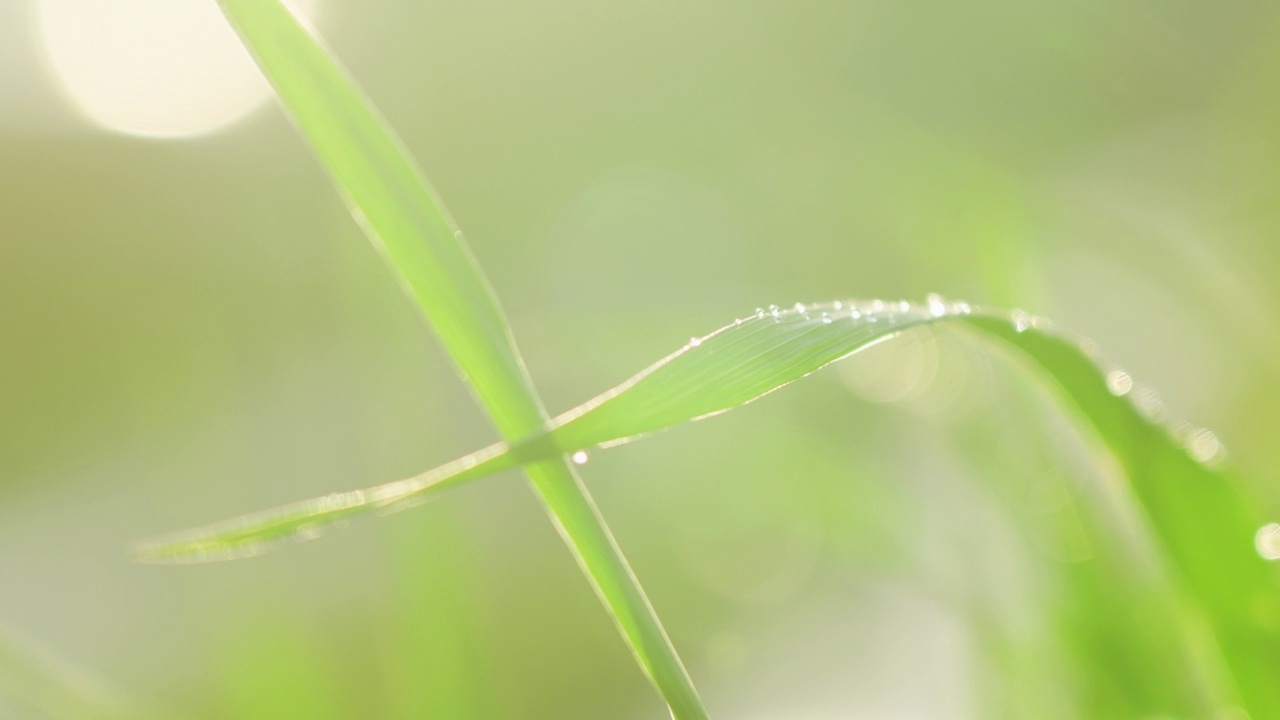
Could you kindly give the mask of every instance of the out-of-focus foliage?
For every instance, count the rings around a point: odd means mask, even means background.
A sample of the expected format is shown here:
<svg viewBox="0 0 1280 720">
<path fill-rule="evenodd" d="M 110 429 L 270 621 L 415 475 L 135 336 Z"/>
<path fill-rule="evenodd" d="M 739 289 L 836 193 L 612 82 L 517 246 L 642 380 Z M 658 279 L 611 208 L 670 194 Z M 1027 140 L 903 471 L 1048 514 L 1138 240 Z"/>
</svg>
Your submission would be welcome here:
<svg viewBox="0 0 1280 720">
<path fill-rule="evenodd" d="M 920 298 L 928 292 L 1027 308 L 1089 335 L 1138 379 L 1162 390 L 1168 413 L 1214 427 L 1247 478 L 1275 476 L 1276 304 L 1280 188 L 1278 10 L 1263 3 L 931 3 L 343 4 L 320 3 L 315 20 L 429 169 L 495 282 L 547 405 L 566 408 L 744 307 L 848 295 Z M 468 487 L 412 512 L 353 527 L 343 538 L 240 564 L 172 570 L 130 565 L 123 548 L 133 537 L 362 483 L 400 478 L 494 439 L 289 127 L 269 112 L 201 139 L 148 142 L 77 125 L 45 71 L 30 1 L 6 5 L 0 69 L 31 102 L 0 105 L 0 398 L 0 618 L 52 652 L 189 717 L 396 717 L 657 717 L 662 712 L 532 500 L 514 477 Z M 584 472 L 717 715 L 795 717 L 1111 717 L 1173 712 L 1218 679 L 1187 682 L 1188 627 L 1164 587 L 1159 557 L 1115 493 L 1116 470 L 1016 373 L 949 332 L 914 333 L 724 419 L 593 456 Z M 1112 658 L 1108 674 L 1081 665 L 1085 657 Z M 300 702 L 281 705 L 271 688 L 290 688 Z"/>
</svg>

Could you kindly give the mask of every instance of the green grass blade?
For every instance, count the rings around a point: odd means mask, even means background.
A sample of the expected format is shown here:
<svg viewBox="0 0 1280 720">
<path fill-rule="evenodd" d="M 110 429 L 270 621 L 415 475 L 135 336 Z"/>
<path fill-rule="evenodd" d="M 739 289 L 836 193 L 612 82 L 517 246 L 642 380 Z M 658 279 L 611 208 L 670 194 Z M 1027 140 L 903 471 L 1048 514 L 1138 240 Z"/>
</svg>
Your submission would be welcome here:
<svg viewBox="0 0 1280 720">
<path fill-rule="evenodd" d="M 1226 466 L 1218 439 L 1205 429 L 1169 424 L 1159 400 L 1149 389 L 1139 388 L 1123 370 L 1093 356 L 1092 346 L 1058 333 L 1018 331 L 1019 325 L 985 315 L 967 318 L 971 325 L 1021 350 L 1056 382 L 1065 407 L 1076 407 L 1124 469 L 1138 501 L 1184 592 L 1202 613 L 1231 673 L 1243 707 L 1253 717 L 1280 717 L 1280 692 L 1274 676 L 1280 665 L 1280 572 L 1267 560 L 1275 556 L 1260 508 L 1245 482 Z"/>
<path fill-rule="evenodd" d="M 220 0 L 223 10 L 279 95 L 302 135 L 308 140 L 365 231 L 428 320 L 480 402 L 506 440 L 517 438 L 541 429 L 546 418 L 497 301 L 456 224 L 433 189 L 392 132 L 323 45 L 276 0 Z M 686 671 L 589 495 L 565 458 L 529 464 L 525 469 L 550 515 L 645 671 L 678 719 L 696 720 L 707 716 Z"/>
<path fill-rule="evenodd" d="M 762 310 L 687 345 L 612 390 L 552 420 L 545 430 L 507 447 L 494 446 L 409 481 L 383 486 L 383 498 L 395 503 L 412 501 L 429 491 L 512 466 L 591 447 L 618 443 L 685 421 L 711 416 L 751 401 L 843 357 L 921 325 L 938 322 L 960 323 L 1019 350 L 1060 389 L 1064 407 L 1076 408 L 1126 470 L 1135 495 L 1191 604 L 1203 612 L 1231 671 L 1243 705 L 1256 717 L 1280 717 L 1280 692 L 1275 691 L 1269 670 L 1280 666 L 1280 588 L 1276 569 L 1259 556 L 1254 537 L 1265 518 L 1259 517 L 1244 485 L 1223 465 L 1220 448 L 1210 432 L 1164 423 L 1157 401 L 1120 370 L 1099 358 L 1089 344 L 1053 330 L 1048 323 L 1022 314 L 991 311 L 933 298 L 927 304 L 854 302 Z M 143 557 L 156 560 L 189 558 L 194 554 L 234 551 L 240 542 L 255 543 L 253 532 L 236 535 L 214 525 L 195 540 L 170 538 L 145 547 Z M 302 518 L 314 524 L 333 515 L 314 503 L 274 517 L 286 530 Z"/>
<path fill-rule="evenodd" d="M 326 49 L 276 0 L 220 0 L 224 11 L 260 65 L 301 134 L 307 139 L 365 232 L 432 325 L 471 388 L 500 428 L 535 425 L 541 419 L 526 372 L 516 353 L 497 301 L 454 221 L 432 187 L 385 123 Z"/>
<path fill-rule="evenodd" d="M 128 718 L 156 718 L 154 714 L 134 706 L 113 688 L 107 686 L 100 680 L 19 642 L 0 628 L 0 700 L 12 700 L 50 720 L 124 720 Z"/>
<path fill-rule="evenodd" d="M 942 318 L 876 301 L 860 306 L 856 303 L 813 306 L 813 311 L 766 309 L 697 339 L 600 396 L 547 422 L 544 428 L 512 444 L 497 443 L 414 477 L 360 490 L 341 492 L 138 544 L 134 556 L 145 562 L 198 562 L 235 559 L 263 554 L 278 544 L 318 537 L 327 526 L 368 511 L 393 511 L 423 500 L 427 494 L 488 474 L 601 445 L 617 444 L 685 421 L 707 417 L 751 401 L 851 353 L 887 339 L 911 327 Z M 842 323 L 822 321 L 833 313 L 844 313 Z"/>
</svg>

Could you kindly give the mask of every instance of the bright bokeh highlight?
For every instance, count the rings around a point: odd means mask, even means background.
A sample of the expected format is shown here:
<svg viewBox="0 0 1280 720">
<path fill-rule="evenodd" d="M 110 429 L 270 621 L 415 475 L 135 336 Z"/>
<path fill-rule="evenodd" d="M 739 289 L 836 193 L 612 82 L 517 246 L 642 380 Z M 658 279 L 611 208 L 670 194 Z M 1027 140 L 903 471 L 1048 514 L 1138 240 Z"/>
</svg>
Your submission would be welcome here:
<svg viewBox="0 0 1280 720">
<path fill-rule="evenodd" d="M 212 0 L 39 0 L 36 21 L 37 38 L 65 95 L 87 120 L 102 128 L 129 135 L 157 138 L 178 138 L 202 136 L 223 129 L 250 115 L 272 97 L 270 88 Z M 300 12 L 310 16 L 314 0 L 303 0 L 295 5 Z"/>
</svg>

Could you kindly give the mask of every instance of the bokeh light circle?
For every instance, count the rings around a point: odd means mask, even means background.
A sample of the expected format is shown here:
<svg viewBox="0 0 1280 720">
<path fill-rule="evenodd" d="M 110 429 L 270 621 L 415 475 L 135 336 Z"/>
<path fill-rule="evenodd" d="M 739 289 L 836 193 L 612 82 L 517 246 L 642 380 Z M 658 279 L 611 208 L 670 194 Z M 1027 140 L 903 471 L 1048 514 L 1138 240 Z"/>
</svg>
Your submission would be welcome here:
<svg viewBox="0 0 1280 720">
<path fill-rule="evenodd" d="M 194 137 L 214 132 L 241 120 L 266 103 L 272 95 L 270 89 L 213 0 L 38 0 L 36 27 L 39 42 L 63 91 L 86 118 L 102 128 L 130 135 L 158 138 Z M 292 5 L 305 15 L 311 16 L 315 0 L 300 0 Z"/>
</svg>

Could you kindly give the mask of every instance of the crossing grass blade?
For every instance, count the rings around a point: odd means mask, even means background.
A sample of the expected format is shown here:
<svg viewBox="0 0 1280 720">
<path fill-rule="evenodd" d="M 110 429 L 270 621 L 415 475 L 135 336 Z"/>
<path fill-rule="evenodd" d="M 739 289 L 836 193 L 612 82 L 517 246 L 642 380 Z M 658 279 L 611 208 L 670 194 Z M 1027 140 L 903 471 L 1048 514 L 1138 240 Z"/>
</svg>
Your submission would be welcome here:
<svg viewBox="0 0 1280 720">
<path fill-rule="evenodd" d="M 305 530 L 366 510 L 393 509 L 422 499 L 427 493 L 508 468 L 595 447 L 627 441 L 681 422 L 712 416 L 756 399 L 837 360 L 921 325 L 942 322 L 961 325 L 1018 350 L 1060 396 L 1062 407 L 1077 415 L 1083 428 L 1091 428 L 1128 473 L 1131 491 L 1169 562 L 1179 592 L 1210 629 L 1231 676 L 1223 683 L 1253 717 L 1280 717 L 1280 699 L 1269 672 L 1280 665 L 1280 587 L 1276 569 L 1261 557 L 1255 543 L 1264 521 L 1244 484 L 1224 463 L 1222 447 L 1210 431 L 1169 424 L 1156 396 L 1099 356 L 1090 343 L 1057 331 L 1047 322 L 1021 313 L 993 311 L 931 297 L 925 304 L 873 301 L 763 309 L 690 343 L 610 391 L 548 422 L 544 429 L 514 443 L 493 445 L 415 478 L 311 501 L 142 545 L 138 557 L 151 561 L 196 561 L 256 554 L 281 541 L 319 533 Z"/>
<path fill-rule="evenodd" d="M 497 301 L 453 218 L 389 127 L 321 43 L 277 0 L 220 0 L 223 11 L 263 70 L 300 132 L 311 145 L 368 236 L 435 331 L 467 383 L 500 432 L 509 441 L 542 428 L 546 418 Z M 530 463 L 523 468 L 555 524 L 642 667 L 678 720 L 698 720 L 707 714 L 669 639 L 593 502 L 570 464 L 562 456 Z"/>
</svg>

